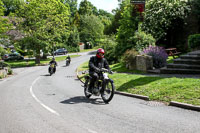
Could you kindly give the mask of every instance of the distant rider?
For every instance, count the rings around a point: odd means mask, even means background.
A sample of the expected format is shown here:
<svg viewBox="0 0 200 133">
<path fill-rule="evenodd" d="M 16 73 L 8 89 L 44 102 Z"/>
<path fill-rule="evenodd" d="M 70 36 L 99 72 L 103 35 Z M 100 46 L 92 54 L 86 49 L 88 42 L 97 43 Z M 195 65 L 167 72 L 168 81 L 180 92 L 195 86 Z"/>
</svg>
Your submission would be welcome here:
<svg viewBox="0 0 200 133">
<path fill-rule="evenodd" d="M 50 66 L 52 64 L 54 64 L 54 68 L 53 70 L 54 74 L 56 71 L 57 61 L 56 63 L 54 56 L 50 62 L 49 61 Z M 49 66 L 49 70 L 50 72 L 50 68 Z"/>
<path fill-rule="evenodd" d="M 68 55 L 66 58 L 66 60 L 69 60 L 69 65 L 71 61 L 71 57 Z"/>
<path fill-rule="evenodd" d="M 99 75 L 101 68 L 105 68 L 109 70 L 110 71 L 109 65 L 107 61 L 104 57 L 104 49 L 100 48 L 97 51 L 96 56 L 92 56 L 89 61 L 89 74 L 92 78 L 89 86 L 89 92 L 91 92 L 94 86 L 95 81 L 99 78 Z"/>
</svg>

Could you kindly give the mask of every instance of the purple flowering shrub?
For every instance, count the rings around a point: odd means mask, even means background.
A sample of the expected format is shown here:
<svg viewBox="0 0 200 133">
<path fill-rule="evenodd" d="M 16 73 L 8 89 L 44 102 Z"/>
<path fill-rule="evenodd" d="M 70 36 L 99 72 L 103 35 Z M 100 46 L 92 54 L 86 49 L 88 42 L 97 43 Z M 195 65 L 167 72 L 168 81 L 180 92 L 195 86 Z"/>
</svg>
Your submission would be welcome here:
<svg viewBox="0 0 200 133">
<path fill-rule="evenodd" d="M 150 45 L 150 46 L 142 50 L 144 51 L 140 54 L 145 54 L 151 56 L 152 56 L 153 60 L 153 66 L 156 68 L 160 68 L 165 66 L 166 65 L 166 61 L 168 57 L 168 56 L 164 48 L 162 47 L 154 46 Z"/>
</svg>

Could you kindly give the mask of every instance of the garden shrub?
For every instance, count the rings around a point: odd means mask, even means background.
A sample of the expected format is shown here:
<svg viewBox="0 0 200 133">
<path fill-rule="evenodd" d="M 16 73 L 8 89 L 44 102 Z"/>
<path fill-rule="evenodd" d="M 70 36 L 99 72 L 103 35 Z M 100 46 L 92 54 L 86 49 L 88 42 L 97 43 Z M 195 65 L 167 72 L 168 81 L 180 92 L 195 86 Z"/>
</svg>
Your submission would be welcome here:
<svg viewBox="0 0 200 133">
<path fill-rule="evenodd" d="M 123 64 L 127 67 L 125 68 L 132 69 L 136 69 L 136 57 L 139 53 L 134 49 L 132 48 L 131 50 L 127 50 L 124 54 L 121 59 L 122 64 Z"/>
<path fill-rule="evenodd" d="M 105 51 L 105 57 L 109 63 L 109 64 L 113 64 L 118 62 L 118 56 L 119 56 L 116 51 L 115 46 L 116 48 L 117 43 L 114 36 L 105 36 L 103 40 L 100 42 L 99 43 L 99 47 L 103 48 Z"/>
<path fill-rule="evenodd" d="M 6 55 L 6 50 L 0 46 L 0 59 L 2 55 L 3 56 L 5 53 Z"/>
<path fill-rule="evenodd" d="M 154 46 L 150 46 L 146 48 L 146 50 L 145 48 L 141 54 L 145 54 L 151 56 L 152 56 L 153 60 L 153 67 L 158 68 L 164 67 L 166 65 L 166 61 L 168 57 L 168 56 L 164 48 L 162 47 Z"/>
<path fill-rule="evenodd" d="M 11 68 L 9 66 L 8 68 L 8 75 L 11 75 L 13 72 Z"/>
<path fill-rule="evenodd" d="M 124 54 L 121 59 L 121 62 L 124 64 L 134 61 L 136 56 L 139 54 L 135 49 L 130 49 L 132 50 L 127 50 Z"/>
<path fill-rule="evenodd" d="M 0 61 L 0 69 L 3 69 L 5 67 L 10 67 L 10 65 L 3 61 Z"/>
<path fill-rule="evenodd" d="M 156 41 L 151 34 L 146 34 L 145 32 L 139 31 L 135 33 L 134 38 L 133 36 L 136 46 L 135 47 L 137 51 L 142 51 L 142 50 L 150 45 L 155 46 L 155 43 Z"/>
<path fill-rule="evenodd" d="M 190 49 L 194 49 L 198 48 L 196 49 L 200 48 L 200 34 L 193 34 L 195 35 L 190 35 L 188 38 L 188 46 Z"/>
</svg>

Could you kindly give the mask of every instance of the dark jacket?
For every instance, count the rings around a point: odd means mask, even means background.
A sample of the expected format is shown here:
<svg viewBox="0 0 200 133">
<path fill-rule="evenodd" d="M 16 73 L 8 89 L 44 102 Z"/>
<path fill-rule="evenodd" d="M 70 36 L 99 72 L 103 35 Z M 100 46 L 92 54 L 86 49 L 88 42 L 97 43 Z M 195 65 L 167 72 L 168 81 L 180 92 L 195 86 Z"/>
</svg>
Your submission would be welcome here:
<svg viewBox="0 0 200 133">
<path fill-rule="evenodd" d="M 57 62 L 52 60 L 52 61 L 49 62 L 49 64 L 53 64 L 54 63 L 57 67 Z"/>
<path fill-rule="evenodd" d="M 96 72 L 94 71 L 98 72 L 98 69 L 105 68 L 109 70 L 110 70 L 109 65 L 106 59 L 104 58 L 100 59 L 95 56 L 92 56 L 89 61 L 89 72 L 91 73 L 92 72 Z"/>
</svg>

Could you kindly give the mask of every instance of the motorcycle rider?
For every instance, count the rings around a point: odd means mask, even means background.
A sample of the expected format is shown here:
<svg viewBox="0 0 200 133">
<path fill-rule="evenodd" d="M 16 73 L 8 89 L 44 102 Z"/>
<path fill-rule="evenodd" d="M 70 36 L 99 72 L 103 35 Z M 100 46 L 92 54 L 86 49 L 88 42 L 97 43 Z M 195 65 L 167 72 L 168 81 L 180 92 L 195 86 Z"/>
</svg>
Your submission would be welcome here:
<svg viewBox="0 0 200 133">
<path fill-rule="evenodd" d="M 92 90 L 94 86 L 95 81 L 99 78 L 99 75 L 101 68 L 105 68 L 109 70 L 110 71 L 109 65 L 107 61 L 104 57 L 104 49 L 100 48 L 97 51 L 96 56 L 92 56 L 89 61 L 89 74 L 92 78 L 90 82 L 89 88 L 89 92 L 92 92 Z"/>
<path fill-rule="evenodd" d="M 56 63 L 54 56 L 50 62 L 48 63 L 51 64 L 49 65 L 54 64 L 53 72 L 55 73 L 56 71 L 57 61 Z M 50 72 L 50 68 L 49 66 L 49 70 Z"/>
<path fill-rule="evenodd" d="M 68 55 L 66 58 L 66 60 L 69 60 L 69 65 L 71 61 L 71 57 Z"/>
</svg>

